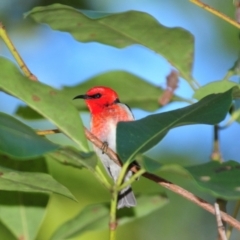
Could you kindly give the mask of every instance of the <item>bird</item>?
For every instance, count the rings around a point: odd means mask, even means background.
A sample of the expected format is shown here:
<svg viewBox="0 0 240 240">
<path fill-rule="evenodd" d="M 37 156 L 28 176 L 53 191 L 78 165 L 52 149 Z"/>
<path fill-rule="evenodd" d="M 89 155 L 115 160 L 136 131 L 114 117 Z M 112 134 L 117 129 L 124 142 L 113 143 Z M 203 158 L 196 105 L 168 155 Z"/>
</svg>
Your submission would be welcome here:
<svg viewBox="0 0 240 240">
<path fill-rule="evenodd" d="M 122 167 L 117 164 L 106 155 L 104 149 L 109 148 L 116 152 L 116 133 L 117 123 L 120 121 L 133 121 L 134 117 L 130 109 L 127 105 L 120 102 L 118 95 L 114 90 L 108 87 L 102 86 L 95 86 L 88 90 L 86 94 L 76 96 L 74 99 L 84 99 L 87 106 L 90 112 L 91 117 L 90 124 L 90 132 L 103 142 L 103 145 L 101 149 L 93 146 L 94 150 L 101 161 L 106 171 L 112 179 L 116 182 Z M 136 206 L 136 199 L 130 185 L 119 192 L 118 197 L 118 201 L 117 208 L 132 207 Z M 125 174 L 124 182 L 128 180 L 133 174 L 130 170 Z"/>
</svg>

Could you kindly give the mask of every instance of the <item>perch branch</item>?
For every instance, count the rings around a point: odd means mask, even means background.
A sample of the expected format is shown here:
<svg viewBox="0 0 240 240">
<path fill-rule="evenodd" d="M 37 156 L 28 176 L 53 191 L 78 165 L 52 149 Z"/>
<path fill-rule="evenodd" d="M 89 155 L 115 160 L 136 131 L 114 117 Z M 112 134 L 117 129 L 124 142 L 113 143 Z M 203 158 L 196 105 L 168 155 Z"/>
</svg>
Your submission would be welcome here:
<svg viewBox="0 0 240 240">
<path fill-rule="evenodd" d="M 177 194 L 194 203 L 212 214 L 215 215 L 215 210 L 214 206 L 209 203 L 201 198 L 196 196 L 190 192 L 177 185 L 158 176 L 150 173 L 144 173 L 142 176 L 152 181 L 153 181 L 167 189 Z M 221 219 L 233 227 L 239 230 L 240 230 L 240 222 L 235 219 L 226 213 L 221 211 L 220 210 Z M 93 143 L 96 147 L 101 148 L 103 143 L 90 132 L 85 128 L 85 134 L 88 140 Z M 105 153 L 106 154 L 116 163 L 121 166 L 122 165 L 116 153 L 109 148 L 108 148 Z M 133 166 L 131 169 L 134 173 L 138 172 L 139 168 L 137 166 Z M 54 132 L 61 132 L 58 130 L 51 130 Z M 43 131 L 38 131 L 37 134 L 38 134 Z M 40 134 L 43 135 L 45 134 Z"/>
<path fill-rule="evenodd" d="M 225 228 L 222 221 L 220 213 L 219 205 L 216 202 L 214 205 L 215 209 L 215 213 L 216 217 L 217 225 L 219 237 L 219 240 L 227 240 L 226 234 L 225 232 Z"/>
</svg>

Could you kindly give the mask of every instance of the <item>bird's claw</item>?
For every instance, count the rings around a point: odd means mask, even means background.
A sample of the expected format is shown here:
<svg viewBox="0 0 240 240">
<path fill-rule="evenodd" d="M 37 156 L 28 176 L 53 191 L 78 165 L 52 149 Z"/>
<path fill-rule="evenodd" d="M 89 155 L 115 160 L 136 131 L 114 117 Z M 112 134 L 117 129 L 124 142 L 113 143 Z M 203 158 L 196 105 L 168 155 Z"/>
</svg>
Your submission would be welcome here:
<svg viewBox="0 0 240 240">
<path fill-rule="evenodd" d="M 101 149 L 102 150 L 102 154 L 106 153 L 108 149 L 108 143 L 107 142 L 103 142 Z"/>
</svg>

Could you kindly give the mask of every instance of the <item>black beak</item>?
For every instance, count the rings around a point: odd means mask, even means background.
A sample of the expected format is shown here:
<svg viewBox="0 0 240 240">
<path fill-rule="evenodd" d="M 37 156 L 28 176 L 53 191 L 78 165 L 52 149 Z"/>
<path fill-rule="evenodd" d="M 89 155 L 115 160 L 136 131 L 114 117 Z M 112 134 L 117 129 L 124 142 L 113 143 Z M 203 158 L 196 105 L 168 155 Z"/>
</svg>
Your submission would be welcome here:
<svg viewBox="0 0 240 240">
<path fill-rule="evenodd" d="M 79 95 L 75 97 L 74 96 L 73 100 L 81 98 L 79 99 L 87 99 L 91 98 L 87 95 Z"/>
</svg>

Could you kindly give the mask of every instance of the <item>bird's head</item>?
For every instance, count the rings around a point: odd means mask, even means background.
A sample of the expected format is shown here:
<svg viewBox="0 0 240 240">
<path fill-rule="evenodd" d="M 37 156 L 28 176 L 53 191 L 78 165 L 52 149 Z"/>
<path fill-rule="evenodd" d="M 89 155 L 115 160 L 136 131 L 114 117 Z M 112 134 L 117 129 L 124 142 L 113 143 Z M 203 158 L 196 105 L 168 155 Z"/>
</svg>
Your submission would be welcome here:
<svg viewBox="0 0 240 240">
<path fill-rule="evenodd" d="M 102 111 L 105 108 L 111 105 L 119 102 L 119 100 L 118 96 L 116 92 L 110 88 L 101 86 L 97 86 L 99 87 L 94 87 L 88 90 L 86 94 L 77 96 L 73 99 L 77 99 L 80 98 L 85 100 L 87 106 L 92 114 L 98 113 Z"/>
</svg>

